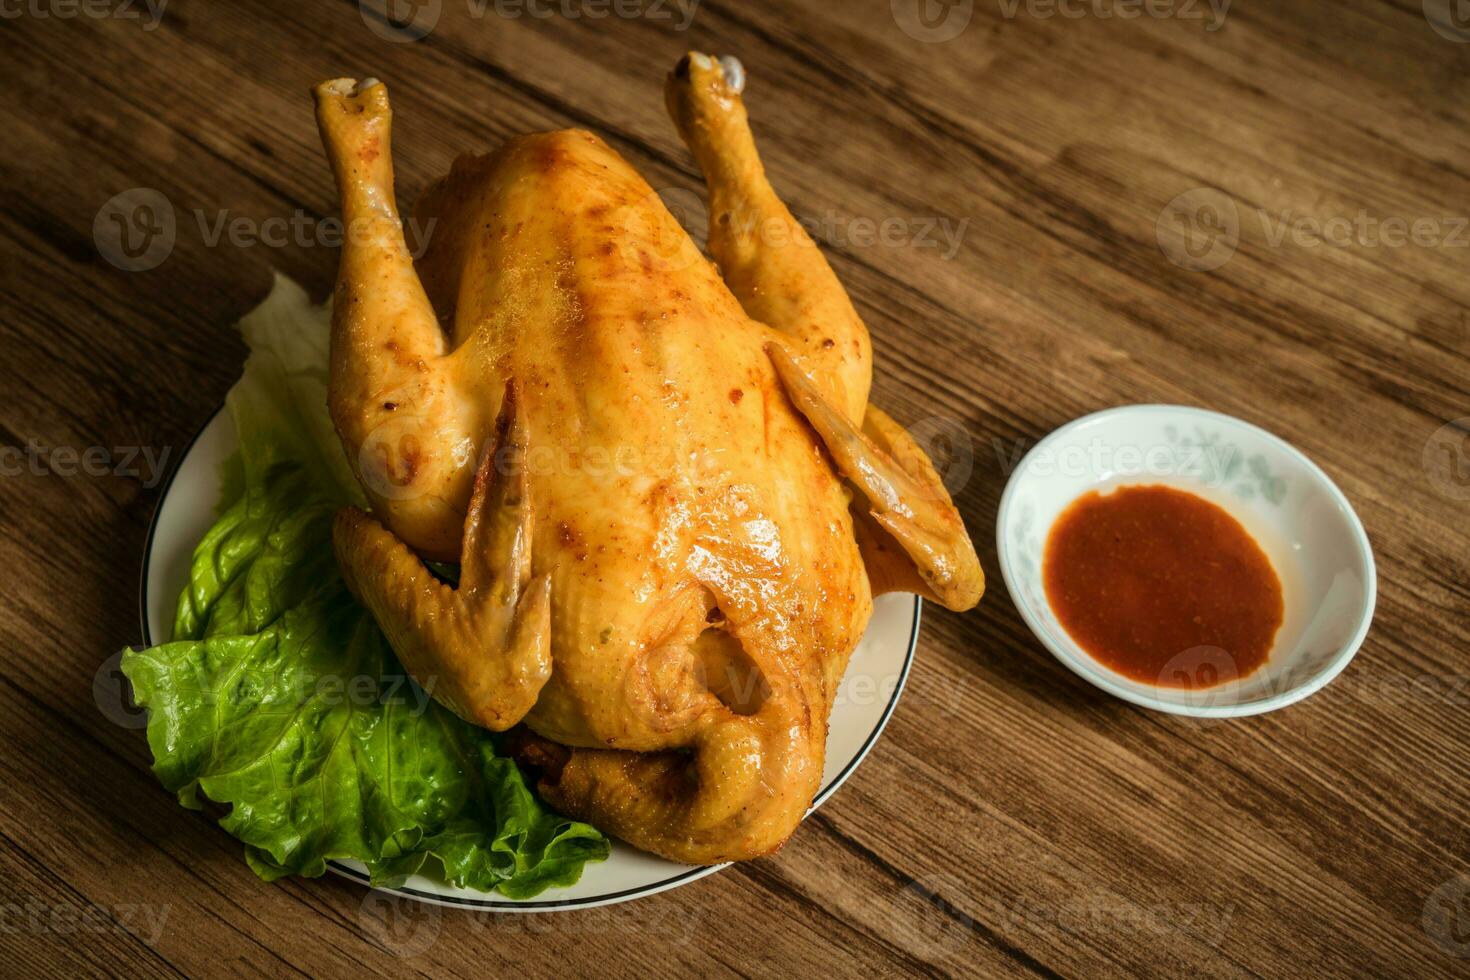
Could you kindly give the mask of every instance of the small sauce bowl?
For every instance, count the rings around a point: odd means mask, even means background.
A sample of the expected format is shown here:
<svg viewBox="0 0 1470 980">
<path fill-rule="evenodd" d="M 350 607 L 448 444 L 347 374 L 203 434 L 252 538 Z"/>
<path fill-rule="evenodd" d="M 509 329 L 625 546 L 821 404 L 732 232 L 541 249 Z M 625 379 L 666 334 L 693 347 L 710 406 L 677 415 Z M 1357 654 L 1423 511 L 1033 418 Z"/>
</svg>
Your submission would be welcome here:
<svg viewBox="0 0 1470 980">
<path fill-rule="evenodd" d="M 1346 497 L 1321 469 L 1289 443 L 1254 425 L 1219 413 L 1184 406 L 1135 405 L 1101 411 L 1073 421 L 1052 432 L 1030 451 L 1009 478 L 997 518 L 998 555 L 1006 587 L 1029 628 L 1063 664 L 1099 688 L 1138 705 L 1171 713 L 1201 717 L 1245 716 L 1282 708 L 1320 690 L 1347 666 L 1367 635 L 1376 602 L 1376 571 L 1368 537 Z M 1159 686 L 1130 679 L 1096 660 L 1065 631 L 1047 599 L 1042 568 L 1047 535 L 1057 517 L 1082 494 L 1133 485 L 1164 485 L 1191 492 L 1224 508 L 1250 532 L 1269 558 L 1281 582 L 1285 616 L 1265 664 L 1243 677 L 1234 676 L 1229 654 L 1209 647 L 1180 652 L 1165 673 L 1195 678 L 1196 687 Z"/>
</svg>

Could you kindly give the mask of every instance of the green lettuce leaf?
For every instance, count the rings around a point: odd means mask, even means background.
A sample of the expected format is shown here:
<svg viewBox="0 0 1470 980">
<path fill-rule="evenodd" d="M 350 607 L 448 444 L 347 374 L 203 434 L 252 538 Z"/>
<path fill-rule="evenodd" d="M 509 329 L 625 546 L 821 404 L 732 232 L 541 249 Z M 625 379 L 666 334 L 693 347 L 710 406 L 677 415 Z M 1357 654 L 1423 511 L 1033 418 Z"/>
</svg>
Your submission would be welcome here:
<svg viewBox="0 0 1470 980">
<path fill-rule="evenodd" d="M 219 518 L 196 548 L 170 642 L 124 655 L 122 666 L 139 704 L 149 709 L 148 737 L 157 777 L 185 806 L 199 807 L 205 799 L 230 807 L 220 824 L 245 844 L 248 865 L 266 881 L 290 874 L 321 875 L 332 858 L 352 858 L 365 863 L 376 885 L 424 871 L 461 886 L 522 898 L 577 881 L 586 862 L 606 858 L 610 845 L 595 828 L 551 814 L 532 794 L 514 763 L 498 755 L 492 735 L 456 718 L 407 676 L 373 621 L 348 593 L 334 562 L 330 540 L 332 515 L 341 504 L 361 499 L 325 412 L 328 315 L 291 282 L 279 278 L 270 298 L 241 324 L 252 354 L 227 403 L 240 438 L 239 456 L 228 468 Z"/>
</svg>

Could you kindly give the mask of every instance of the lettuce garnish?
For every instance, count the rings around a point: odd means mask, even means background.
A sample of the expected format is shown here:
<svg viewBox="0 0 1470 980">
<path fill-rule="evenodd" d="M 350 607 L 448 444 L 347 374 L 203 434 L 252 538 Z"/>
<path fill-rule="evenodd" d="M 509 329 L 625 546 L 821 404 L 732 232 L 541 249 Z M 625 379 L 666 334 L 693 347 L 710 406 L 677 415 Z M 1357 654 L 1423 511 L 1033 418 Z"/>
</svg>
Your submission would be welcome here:
<svg viewBox="0 0 1470 980">
<path fill-rule="evenodd" d="M 246 861 L 266 881 L 289 874 L 322 875 L 330 858 L 354 858 L 367 866 L 375 884 L 392 883 L 421 870 L 459 886 L 524 898 L 577 881 L 586 862 L 605 859 L 610 844 L 596 829 L 549 812 L 533 795 L 513 762 L 498 755 L 493 736 L 456 718 L 408 678 L 369 614 L 349 595 L 331 555 L 331 516 L 340 505 L 362 500 L 326 413 L 329 311 L 311 305 L 299 286 L 280 278 L 268 299 L 240 324 L 251 355 L 227 402 L 241 444 L 225 475 L 219 518 L 194 551 L 189 583 L 179 601 L 172 642 L 124 655 L 122 664 L 137 703 L 149 709 L 148 736 L 157 777 L 189 808 L 209 800 L 229 808 L 220 825 L 246 844 Z"/>
</svg>

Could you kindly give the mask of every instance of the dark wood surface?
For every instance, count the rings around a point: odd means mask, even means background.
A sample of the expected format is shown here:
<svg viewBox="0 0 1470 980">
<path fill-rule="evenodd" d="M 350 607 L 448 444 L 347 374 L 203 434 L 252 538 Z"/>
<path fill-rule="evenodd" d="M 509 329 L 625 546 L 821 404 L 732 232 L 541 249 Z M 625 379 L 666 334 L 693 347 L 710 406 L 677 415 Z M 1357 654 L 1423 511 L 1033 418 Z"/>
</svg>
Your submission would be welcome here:
<svg viewBox="0 0 1470 980">
<path fill-rule="evenodd" d="M 909 0 L 826 3 L 705 0 L 692 17 L 593 18 L 595 0 L 541 18 L 446 0 L 432 32 L 413 43 L 382 39 L 352 2 L 168 2 L 158 23 L 37 0 L 0 19 L 4 192 L 0 202 L 0 434 L 10 450 L 1 484 L 0 939 L 8 972 L 531 975 L 972 973 L 983 974 L 1427 975 L 1465 972 L 1470 960 L 1470 663 L 1470 446 L 1447 423 L 1470 415 L 1470 45 L 1429 23 L 1418 0 L 1236 0 L 1220 24 L 1203 1 L 1173 16 L 1107 17 L 1076 1 L 1049 18 L 1045 1 L 953 3 L 968 24 L 950 41 L 923 41 Z M 910 690 L 868 762 L 780 854 L 631 905 L 531 920 L 399 907 L 334 878 L 261 884 L 210 818 L 180 809 L 152 778 L 143 732 L 124 723 L 106 658 L 138 637 L 136 590 L 143 540 L 161 474 L 239 374 L 243 350 L 231 324 L 265 293 L 274 267 L 326 294 L 337 253 L 303 232 L 278 243 L 209 238 L 222 214 L 269 234 L 267 219 L 328 217 L 335 199 L 312 119 L 307 87 L 326 76 L 375 74 L 393 86 L 400 193 L 414 195 L 461 151 L 488 148 L 512 133 L 574 125 L 595 129 L 672 197 L 700 186 L 661 106 L 661 76 L 689 48 L 739 54 L 750 72 L 747 99 L 770 174 L 795 213 L 811 219 L 875 338 L 877 399 L 898 419 L 955 418 L 973 437 L 973 472 L 957 495 L 991 579 L 977 612 L 928 612 Z M 1380 589 L 1377 622 L 1354 664 L 1323 693 L 1277 714 L 1213 725 L 1137 710 L 1077 680 L 1031 639 L 998 575 L 992 530 L 1009 460 L 1055 426 L 1090 410 L 1144 400 L 1202 405 L 1257 421 L 1320 462 L 1354 502 L 1376 547 Z M 109 263 L 107 201 L 134 187 L 161 192 L 178 219 L 171 252 L 154 269 L 128 272 Z M 1178 250 L 1170 202 L 1191 191 L 1204 227 L 1233 212 L 1239 248 L 1208 272 Z M 1368 218 L 1325 244 L 1280 222 L 1354 220 Z M 863 219 L 900 230 L 885 243 L 865 242 Z M 1404 242 L 1383 220 L 1429 222 Z"/>
</svg>

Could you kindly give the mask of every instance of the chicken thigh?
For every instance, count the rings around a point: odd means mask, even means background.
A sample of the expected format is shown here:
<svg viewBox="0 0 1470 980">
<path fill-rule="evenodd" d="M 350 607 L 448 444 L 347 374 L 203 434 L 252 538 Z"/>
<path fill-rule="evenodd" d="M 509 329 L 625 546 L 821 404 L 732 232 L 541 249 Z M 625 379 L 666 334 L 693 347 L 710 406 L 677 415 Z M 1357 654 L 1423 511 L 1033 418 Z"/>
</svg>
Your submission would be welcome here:
<svg viewBox="0 0 1470 980">
<path fill-rule="evenodd" d="M 379 81 L 326 81 L 315 90 L 319 127 L 336 176 L 347 230 L 335 296 L 329 409 L 373 510 L 343 509 L 333 531 L 343 575 L 420 685 L 467 721 L 500 732 L 517 727 L 512 745 L 550 804 L 638 847 L 681 862 L 712 863 L 767 855 L 787 840 L 818 792 L 832 698 L 878 592 L 915 590 L 959 611 L 976 604 L 984 578 L 962 522 L 931 464 L 902 428 L 867 403 L 872 366 L 868 332 L 820 252 L 768 185 L 739 97 L 745 76 L 737 61 L 689 54 L 666 81 L 667 108 L 708 181 L 711 263 L 634 169 L 595 134 L 574 130 L 519 136 L 489 155 L 463 157 L 417 203 L 418 225 L 432 231 L 416 264 L 406 243 L 393 192 L 388 91 Z M 453 585 L 425 563 L 460 562 Z"/>
</svg>

